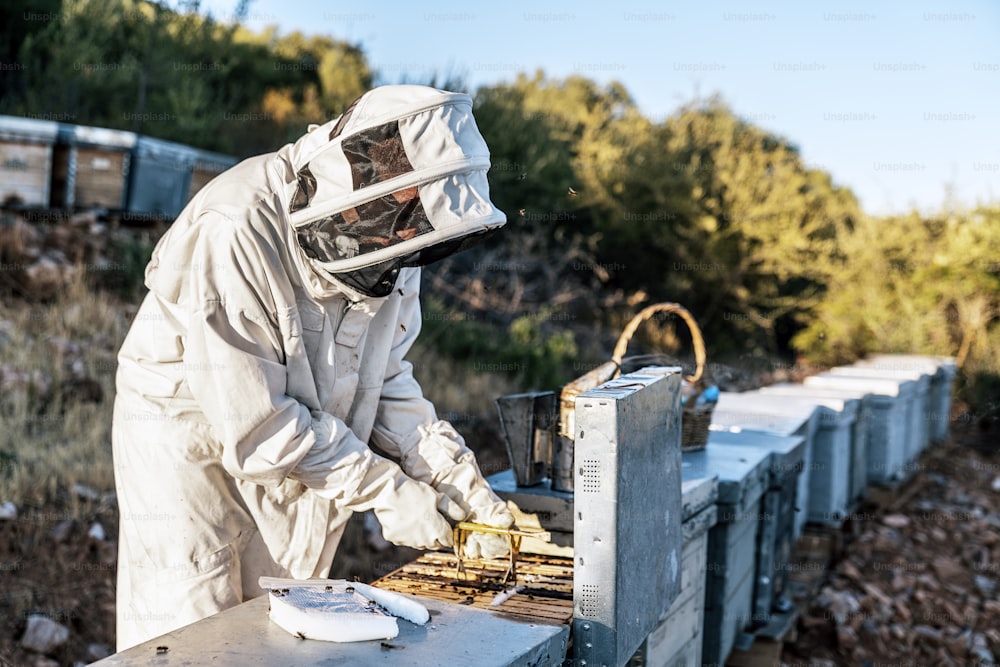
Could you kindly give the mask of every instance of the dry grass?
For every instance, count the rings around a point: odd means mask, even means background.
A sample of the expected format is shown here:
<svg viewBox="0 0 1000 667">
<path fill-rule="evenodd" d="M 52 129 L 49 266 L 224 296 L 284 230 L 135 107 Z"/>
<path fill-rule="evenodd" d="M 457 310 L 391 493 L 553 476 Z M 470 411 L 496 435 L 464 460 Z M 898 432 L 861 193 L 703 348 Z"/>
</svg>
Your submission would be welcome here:
<svg viewBox="0 0 1000 667">
<path fill-rule="evenodd" d="M 39 505 L 55 499 L 62 492 L 80 483 L 100 492 L 110 492 L 114 487 L 110 437 L 116 352 L 127 330 L 130 308 L 88 288 L 81 278 L 55 300 L 45 304 L 6 300 L 0 307 L 0 362 L 4 379 L 3 400 L 0 409 L 0 485 L 2 500 Z M 104 397 L 99 402 L 80 402 L 80 389 L 70 389 L 71 380 L 83 377 L 90 378 L 92 392 L 96 383 Z"/>
</svg>

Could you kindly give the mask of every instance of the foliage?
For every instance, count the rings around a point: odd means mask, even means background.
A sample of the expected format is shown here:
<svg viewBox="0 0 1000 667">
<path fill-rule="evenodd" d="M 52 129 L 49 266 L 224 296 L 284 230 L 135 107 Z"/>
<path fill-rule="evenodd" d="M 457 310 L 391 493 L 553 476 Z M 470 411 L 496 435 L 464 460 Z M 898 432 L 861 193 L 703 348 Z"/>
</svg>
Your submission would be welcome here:
<svg viewBox="0 0 1000 667">
<path fill-rule="evenodd" d="M 814 317 L 793 343 L 811 358 L 822 363 L 843 363 L 873 351 L 903 352 L 955 356 L 969 378 L 964 397 L 968 400 L 979 394 L 990 394 L 996 402 L 995 381 L 989 378 L 1000 370 L 1000 328 L 996 326 L 1000 303 L 1000 207 L 992 206 L 925 217 L 915 214 L 882 218 L 861 218 L 853 232 L 842 239 L 843 257 L 829 268 L 830 277 L 826 296 L 814 311 Z"/>
<path fill-rule="evenodd" d="M 495 325 L 480 321 L 466 313 L 449 309 L 440 299 L 424 297 L 423 329 L 421 336 L 422 345 L 432 346 L 438 351 L 463 362 L 477 372 L 501 375 L 510 378 L 512 383 L 523 390 L 552 388 L 573 378 L 570 368 L 577 356 L 577 349 L 572 332 L 551 325 L 553 310 L 544 308 L 536 313 L 523 315 L 510 322 L 505 331 L 498 331 Z"/>
<path fill-rule="evenodd" d="M 31 21 L 13 17 L 31 30 L 18 42 L 7 34 L 4 48 L 15 51 L 22 68 L 9 75 L 11 95 L 5 95 L 0 105 L 2 112 L 133 131 L 241 156 L 269 151 L 300 135 L 308 123 L 324 121 L 342 111 L 348 103 L 371 85 L 372 75 L 359 47 L 323 36 L 307 37 L 298 32 L 279 37 L 273 29 L 257 35 L 236 23 L 221 23 L 192 11 L 175 11 L 162 3 L 143 0 L 64 0 L 48 20 Z"/>
</svg>

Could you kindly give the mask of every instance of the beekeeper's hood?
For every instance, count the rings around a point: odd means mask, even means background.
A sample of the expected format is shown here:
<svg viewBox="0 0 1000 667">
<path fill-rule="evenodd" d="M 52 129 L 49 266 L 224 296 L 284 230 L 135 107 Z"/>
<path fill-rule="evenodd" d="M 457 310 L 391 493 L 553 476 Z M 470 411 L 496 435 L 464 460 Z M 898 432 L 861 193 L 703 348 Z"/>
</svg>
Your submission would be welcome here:
<svg viewBox="0 0 1000 667">
<path fill-rule="evenodd" d="M 315 128 L 292 145 L 286 155 L 297 178 L 288 200 L 288 213 L 297 241 L 313 270 L 334 279 L 367 296 L 383 297 L 393 290 L 400 267 L 425 265 L 470 246 L 505 224 L 505 215 L 490 202 L 487 175 L 490 164 L 488 148 L 473 119 L 471 96 L 414 85 L 395 85 L 375 88 L 357 99 L 340 117 Z"/>
</svg>

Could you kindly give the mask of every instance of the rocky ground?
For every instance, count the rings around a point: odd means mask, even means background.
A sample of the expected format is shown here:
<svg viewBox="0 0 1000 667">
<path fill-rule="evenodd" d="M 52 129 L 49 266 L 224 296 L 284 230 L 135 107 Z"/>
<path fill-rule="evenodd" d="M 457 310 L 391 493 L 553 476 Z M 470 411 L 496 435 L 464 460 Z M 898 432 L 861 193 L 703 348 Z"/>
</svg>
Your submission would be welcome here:
<svg viewBox="0 0 1000 667">
<path fill-rule="evenodd" d="M 917 463 L 913 480 L 893 494 L 884 494 L 885 506 L 863 505 L 855 515 L 854 537 L 847 542 L 800 621 L 797 641 L 784 647 L 785 664 L 830 667 L 836 665 L 894 665 L 926 666 L 993 665 L 1000 654 L 1000 471 L 1000 433 L 974 424 L 959 410 L 949 443 L 931 448 Z"/>
</svg>

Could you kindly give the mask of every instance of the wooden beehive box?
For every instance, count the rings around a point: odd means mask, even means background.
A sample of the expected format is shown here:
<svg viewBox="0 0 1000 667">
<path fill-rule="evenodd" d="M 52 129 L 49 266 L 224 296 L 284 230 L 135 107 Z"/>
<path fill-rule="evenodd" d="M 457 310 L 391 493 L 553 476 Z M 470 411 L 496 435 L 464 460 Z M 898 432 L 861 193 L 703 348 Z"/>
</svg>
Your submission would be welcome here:
<svg viewBox="0 0 1000 667">
<path fill-rule="evenodd" d="M 505 570 L 505 561 L 466 561 L 464 573 L 458 573 L 456 556 L 441 552 L 427 552 L 414 561 L 386 575 L 372 584 L 380 588 L 474 607 L 523 618 L 571 624 L 573 617 L 573 562 L 571 558 L 530 554 L 521 554 L 518 559 L 516 582 L 502 582 Z M 508 596 L 512 589 L 517 591 Z"/>
<path fill-rule="evenodd" d="M 59 127 L 59 139 L 54 154 L 52 181 L 52 207 L 72 210 L 76 208 L 104 208 L 116 211 L 124 207 L 127 196 L 129 171 L 131 166 L 131 153 L 136 141 L 136 135 L 131 132 L 101 128 L 64 124 Z"/>
<path fill-rule="evenodd" d="M 186 199 L 187 203 L 206 185 L 214 178 L 237 163 L 236 158 L 216 153 L 196 149 L 195 158 Z"/>
<path fill-rule="evenodd" d="M 53 149 L 59 125 L 54 122 L 0 115 L 0 204 L 6 206 L 47 207 L 49 203 Z"/>
</svg>

